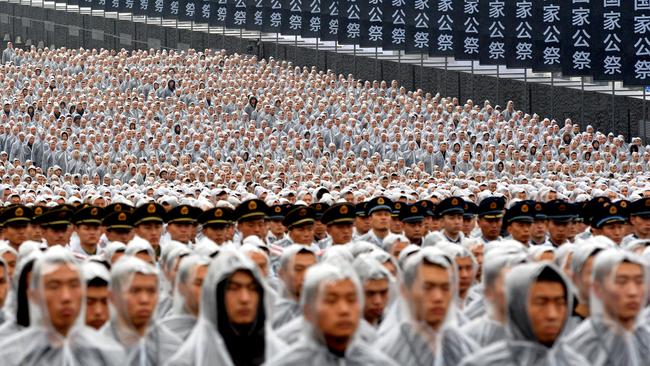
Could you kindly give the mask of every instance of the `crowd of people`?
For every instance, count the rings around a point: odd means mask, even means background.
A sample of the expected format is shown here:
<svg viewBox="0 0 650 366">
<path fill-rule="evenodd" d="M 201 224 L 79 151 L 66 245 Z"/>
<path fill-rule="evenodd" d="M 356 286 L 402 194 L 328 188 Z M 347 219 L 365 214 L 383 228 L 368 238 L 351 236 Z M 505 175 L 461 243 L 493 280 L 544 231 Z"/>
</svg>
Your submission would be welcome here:
<svg viewBox="0 0 650 366">
<path fill-rule="evenodd" d="M 0 64 L 0 180 L 0 365 L 416 365 L 647 365 L 650 358 L 650 312 L 648 306 L 650 256 L 650 146 L 567 121 L 561 122 L 516 110 L 512 102 L 499 106 L 407 90 L 396 82 L 365 81 L 271 59 L 263 60 L 212 50 L 201 52 L 45 49 L 14 50 L 10 43 Z"/>
</svg>

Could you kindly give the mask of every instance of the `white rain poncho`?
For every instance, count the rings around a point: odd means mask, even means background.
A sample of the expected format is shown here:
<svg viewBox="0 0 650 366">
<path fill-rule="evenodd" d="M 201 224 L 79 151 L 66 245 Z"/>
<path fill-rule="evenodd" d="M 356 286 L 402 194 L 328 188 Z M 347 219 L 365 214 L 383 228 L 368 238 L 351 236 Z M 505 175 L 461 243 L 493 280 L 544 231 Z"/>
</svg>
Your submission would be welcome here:
<svg viewBox="0 0 650 366">
<path fill-rule="evenodd" d="M 194 285 L 198 268 L 203 266 L 208 267 L 210 263 L 209 258 L 196 255 L 190 255 L 182 259 L 177 274 L 175 284 L 174 297 L 172 309 L 168 316 L 160 321 L 160 324 L 168 329 L 182 340 L 186 340 L 197 321 L 197 317 L 190 308 L 188 301 L 200 304 L 200 299 L 188 299 L 191 295 L 189 288 Z"/>
<path fill-rule="evenodd" d="M 30 282 L 30 288 L 33 294 L 30 298 L 31 320 L 30 326 L 24 330 L 4 340 L 0 349 L 0 359 L 3 365 L 67 365 L 71 366 L 100 365 L 122 365 L 124 361 L 124 355 L 121 348 L 117 343 L 84 325 L 85 317 L 84 294 L 85 285 L 74 255 L 60 246 L 56 246 L 49 249 L 35 262 Z M 52 324 L 46 300 L 44 277 L 66 265 L 78 274 L 80 290 L 80 295 L 78 299 L 70 298 L 71 302 L 79 301 L 78 307 L 79 312 L 74 323 L 64 336 Z"/>
<path fill-rule="evenodd" d="M 8 267 L 4 259 L 0 256 L 0 265 L 3 269 L 3 275 L 0 279 L 4 283 L 6 287 L 4 291 L 5 291 L 3 300 L 1 305 L 5 306 L 4 305 L 4 304 L 7 300 L 9 292 L 10 280 L 8 272 Z M 5 322 L 6 318 L 5 314 L 4 309 L 0 309 L 0 325 Z"/>
<path fill-rule="evenodd" d="M 11 288 L 7 296 L 3 310 L 6 317 L 5 321 L 0 328 L 0 341 L 1 341 L 30 325 L 30 312 L 28 300 L 28 290 L 30 285 L 28 281 L 28 277 L 33 268 L 35 262 L 43 253 L 39 250 L 32 252 L 21 259 L 17 264 L 11 284 Z"/>
<path fill-rule="evenodd" d="M 161 265 L 163 273 L 161 275 L 160 287 L 158 304 L 157 304 L 155 317 L 159 319 L 163 318 L 171 311 L 173 304 L 173 295 L 174 283 L 179 262 L 181 258 L 187 256 L 191 253 L 190 249 L 185 245 L 176 241 L 171 241 L 167 246 L 161 258 Z"/>
<path fill-rule="evenodd" d="M 483 263 L 482 282 L 484 288 L 493 289 L 492 298 L 488 298 L 484 293 L 485 298 L 480 303 L 485 304 L 482 308 L 484 312 L 483 315 L 472 320 L 461 328 L 461 331 L 474 340 L 481 347 L 485 347 L 491 344 L 506 339 L 505 317 L 506 313 L 505 304 L 505 295 L 503 299 L 503 308 L 500 308 L 497 297 L 501 296 L 496 291 L 496 285 L 500 282 L 502 289 L 505 276 L 505 272 L 515 265 L 526 262 L 526 255 L 522 253 L 518 254 L 509 254 L 499 250 L 491 250 L 485 257 Z"/>
<path fill-rule="evenodd" d="M 317 325 L 318 319 L 310 320 L 304 319 L 300 337 L 297 342 L 270 360 L 265 366 L 297 365 L 330 366 L 346 365 L 351 366 L 361 366 L 372 365 L 377 366 L 394 365 L 393 361 L 381 353 L 373 349 L 359 338 L 359 326 L 341 355 L 331 351 L 328 347 L 323 333 Z M 319 305 L 323 300 L 322 296 L 326 286 L 336 282 L 348 280 L 352 281 L 356 290 L 359 309 L 359 316 L 361 317 L 363 305 L 363 294 L 360 282 L 357 276 L 351 268 L 335 266 L 329 263 L 323 263 L 310 267 L 307 271 L 301 297 L 301 308 L 313 314 L 317 314 Z"/>
<path fill-rule="evenodd" d="M 124 254 L 131 256 L 138 256 L 138 254 L 145 254 L 149 257 L 151 261 L 150 263 L 154 265 L 156 258 L 155 252 L 150 243 L 146 240 L 137 236 L 127 243 Z"/>
<path fill-rule="evenodd" d="M 136 274 L 159 277 L 158 270 L 150 264 L 135 257 L 125 256 L 114 265 L 111 271 L 111 280 L 112 314 L 109 322 L 102 328 L 101 332 L 120 343 L 126 352 L 128 359 L 128 365 L 147 366 L 160 365 L 172 355 L 180 345 L 182 341 L 165 327 L 155 323 L 153 315 L 148 325 L 145 333 L 142 337 L 129 318 L 126 298 L 131 288 L 131 282 Z"/>
<path fill-rule="evenodd" d="M 231 365 L 244 366 L 261 364 L 272 355 L 283 349 L 285 345 L 275 337 L 268 321 L 271 315 L 273 299 L 267 290 L 267 285 L 258 268 L 249 258 L 232 248 L 224 248 L 217 257 L 210 265 L 202 286 L 200 308 L 198 320 L 194 328 L 183 344 L 166 365 L 173 366 L 185 365 L 190 366 L 206 366 L 211 365 L 218 366 Z M 230 277 L 238 271 L 243 271 L 251 275 L 260 294 L 255 322 L 245 329 L 230 323 L 225 306 L 225 293 Z"/>
<path fill-rule="evenodd" d="M 458 283 L 455 261 L 436 247 L 426 247 L 413 254 L 404 262 L 403 273 L 403 285 L 402 296 L 395 304 L 400 310 L 389 315 L 382 327 L 388 330 L 384 333 L 380 332 L 380 337 L 374 345 L 377 350 L 381 350 L 398 363 L 402 365 L 429 366 L 457 365 L 462 357 L 473 352 L 478 345 L 460 332 L 458 326 L 459 310 L 457 305 L 458 297 Z M 444 311 L 442 319 L 436 330 L 425 321 L 424 309 L 420 309 L 415 303 L 414 297 L 416 292 L 426 293 L 429 284 L 425 283 L 420 275 L 420 270 L 423 265 L 431 265 L 446 271 L 448 281 L 444 284 L 435 284 L 450 295 L 446 308 L 439 310 Z"/>
<path fill-rule="evenodd" d="M 116 253 L 124 253 L 126 249 L 126 245 L 123 243 L 115 241 L 112 241 L 114 242 L 109 243 L 106 247 L 102 253 L 108 263 L 112 265 L 114 264 L 114 260 L 113 260 Z M 119 258 L 115 258 L 116 260 Z"/>
<path fill-rule="evenodd" d="M 532 286 L 543 273 L 555 278 L 563 284 L 566 299 L 567 317 L 564 321 L 564 328 L 573 302 L 573 298 L 569 290 L 569 284 L 559 269 L 553 264 L 546 262 L 537 262 L 518 265 L 512 268 L 506 275 L 505 285 L 507 308 L 507 318 L 506 322 L 507 336 L 505 340 L 497 342 L 464 359 L 461 365 L 466 366 L 566 366 L 570 365 L 581 366 L 587 365 L 586 360 L 567 345 L 561 338 L 562 332 L 551 347 L 539 343 L 534 333 L 528 311 L 529 291 Z"/>
<path fill-rule="evenodd" d="M 567 340 L 575 349 L 587 357 L 590 365 L 633 366 L 647 365 L 650 355 L 650 328 L 642 321 L 641 310 L 630 322 L 630 327 L 625 327 L 620 321 L 618 307 L 631 306 L 631 290 L 626 289 L 631 283 L 633 287 L 637 281 L 643 281 L 642 294 L 635 293 L 636 296 L 640 295 L 640 309 L 644 309 L 647 302 L 648 271 L 636 254 L 619 249 L 608 249 L 597 254 L 593 264 L 592 279 L 592 290 L 590 298 L 590 317 L 584 321 L 568 336 Z M 641 278 L 634 278 L 630 273 L 619 278 L 617 271 L 622 263 L 639 264 L 643 270 Z M 610 301 L 617 297 L 624 297 L 615 304 L 607 304 L 603 297 Z M 612 288 L 625 293 L 616 295 L 607 293 Z M 624 304 L 620 304 L 623 300 L 627 300 Z"/>
<path fill-rule="evenodd" d="M 300 253 L 307 253 L 316 256 L 313 250 L 308 247 L 300 245 L 292 245 L 284 249 L 283 253 L 280 259 L 279 275 L 283 281 L 283 290 L 282 294 L 274 305 L 274 315 L 272 319 L 272 324 L 274 329 L 278 329 L 283 325 L 288 323 L 293 319 L 301 315 L 300 307 L 295 297 L 301 289 L 291 288 L 293 280 L 295 275 L 294 270 L 294 263 L 296 256 Z"/>
<path fill-rule="evenodd" d="M 356 258 L 353 264 L 354 269 L 359 277 L 365 290 L 366 282 L 376 280 L 386 280 L 388 283 L 388 289 L 387 300 L 383 312 L 375 324 L 367 323 L 371 326 L 370 330 L 378 326 L 384 318 L 389 305 L 394 301 L 397 295 L 397 284 L 395 279 L 387 269 L 373 257 L 369 254 L 363 254 Z M 362 333 L 364 339 L 369 343 L 375 340 L 376 335 L 366 333 Z M 366 322 L 366 319 L 362 319 L 362 323 Z"/>
</svg>

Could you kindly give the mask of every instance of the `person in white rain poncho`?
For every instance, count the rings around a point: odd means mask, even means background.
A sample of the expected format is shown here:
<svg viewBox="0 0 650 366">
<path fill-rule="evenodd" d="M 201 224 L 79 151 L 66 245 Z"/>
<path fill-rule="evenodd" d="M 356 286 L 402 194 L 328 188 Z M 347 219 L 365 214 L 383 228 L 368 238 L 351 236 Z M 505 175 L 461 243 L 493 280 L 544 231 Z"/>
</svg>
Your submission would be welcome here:
<svg viewBox="0 0 650 366">
<path fill-rule="evenodd" d="M 36 250 L 22 258 L 17 265 L 12 280 L 12 284 L 8 300 L 6 300 L 3 311 L 7 317 L 6 321 L 0 327 L 0 340 L 3 340 L 30 325 L 30 310 L 28 300 L 28 293 L 30 285 L 29 279 L 36 259 L 42 255 L 41 250 Z"/>
<path fill-rule="evenodd" d="M 497 248 L 489 251 L 484 258 L 483 281 L 484 292 L 483 295 L 482 307 L 484 314 L 464 325 L 461 330 L 481 346 L 484 347 L 506 338 L 506 314 L 505 277 L 506 273 L 514 266 L 526 262 L 526 257 L 524 253 L 514 254 Z"/>
<path fill-rule="evenodd" d="M 160 365 L 172 355 L 181 343 L 180 339 L 163 326 L 156 324 L 153 317 L 158 297 L 159 285 L 158 271 L 150 264 L 135 257 L 126 256 L 115 263 L 111 270 L 111 298 L 112 312 L 110 321 L 102 328 L 101 332 L 121 344 L 128 357 L 128 365 L 148 366 L 153 365 Z"/>
<path fill-rule="evenodd" d="M 643 323 L 640 315 L 647 302 L 648 271 L 635 254 L 617 249 L 609 249 L 599 253 L 594 260 L 592 279 L 592 290 L 590 298 L 590 317 L 584 321 L 568 336 L 567 341 L 579 352 L 587 357 L 590 365 L 632 366 L 646 365 L 650 357 L 650 329 Z"/>
<path fill-rule="evenodd" d="M 342 365 L 359 366 L 372 365 L 379 366 L 396 365 L 393 361 L 381 353 L 373 349 L 358 337 L 359 323 L 362 317 L 363 307 L 363 290 L 357 275 L 348 267 L 335 266 L 329 263 L 323 263 L 310 267 L 307 271 L 301 299 L 301 305 L 306 321 L 300 339 L 292 346 L 286 349 L 268 362 L 265 366 L 287 366 L 310 365 L 317 366 Z"/>
<path fill-rule="evenodd" d="M 458 330 L 458 283 L 455 262 L 436 247 L 425 247 L 410 256 L 405 262 L 403 269 L 402 297 L 397 304 L 404 310 L 392 313 L 399 319 L 385 319 L 392 325 L 386 333 L 382 333 L 374 346 L 402 365 L 424 366 L 435 365 L 439 366 L 450 365 L 457 365 L 464 355 L 472 353 L 476 348 L 476 344 Z"/>
<path fill-rule="evenodd" d="M 110 274 L 106 266 L 97 262 L 88 261 L 82 265 L 82 271 L 86 286 L 86 317 L 85 321 L 86 325 L 95 329 L 99 329 L 109 320 L 109 294 Z"/>
<path fill-rule="evenodd" d="M 461 365 L 466 366 L 524 366 L 543 366 L 588 365 L 587 361 L 560 339 L 567 323 L 568 315 L 573 303 L 573 299 L 568 282 L 554 264 L 543 262 L 517 265 L 506 274 L 505 285 L 507 308 L 507 318 L 506 322 L 507 334 L 506 339 L 495 343 L 464 359 Z"/>
<path fill-rule="evenodd" d="M 174 297 L 172 309 L 168 316 L 161 321 L 161 324 L 181 339 L 185 341 L 196 323 L 199 310 L 201 288 L 210 263 L 209 258 L 196 255 L 190 255 L 182 259 L 180 263 L 175 284 Z"/>
<path fill-rule="evenodd" d="M 280 259 L 280 266 L 278 274 L 283 283 L 284 287 L 282 295 L 274 306 L 275 313 L 272 322 L 274 329 L 277 329 L 300 315 L 300 307 L 298 303 L 300 296 L 306 270 L 317 262 L 316 254 L 309 248 L 302 245 L 293 244 L 285 249 Z"/>
<path fill-rule="evenodd" d="M 205 366 L 209 365 L 224 366 L 232 365 L 243 366 L 261 365 L 271 355 L 275 354 L 284 347 L 283 343 L 276 339 L 269 324 L 272 306 L 274 299 L 269 294 L 267 285 L 258 268 L 249 258 L 230 248 L 224 248 L 210 265 L 201 289 L 201 301 L 198 321 L 187 339 L 166 365 L 173 366 L 189 365 L 196 366 Z"/>
<path fill-rule="evenodd" d="M 0 359 L 4 365 L 123 365 L 124 356 L 120 346 L 115 342 L 84 325 L 84 282 L 73 254 L 60 246 L 50 248 L 35 264 L 30 281 L 29 297 L 31 312 L 31 322 L 28 328 L 4 340 L 0 349 Z"/>
<path fill-rule="evenodd" d="M 8 267 L 5 261 L 0 256 L 0 324 L 4 323 L 6 316 L 3 307 L 6 301 L 9 290 L 10 278 L 8 272 Z"/>
</svg>

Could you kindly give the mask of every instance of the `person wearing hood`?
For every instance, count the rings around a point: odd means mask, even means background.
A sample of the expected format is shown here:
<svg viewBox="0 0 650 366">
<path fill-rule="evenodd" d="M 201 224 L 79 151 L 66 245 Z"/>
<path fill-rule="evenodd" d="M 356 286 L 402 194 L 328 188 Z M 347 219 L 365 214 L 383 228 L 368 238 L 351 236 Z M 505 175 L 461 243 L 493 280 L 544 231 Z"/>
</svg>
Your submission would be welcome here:
<svg viewBox="0 0 650 366">
<path fill-rule="evenodd" d="M 122 351 L 126 353 L 129 365 L 159 365 L 173 355 L 182 342 L 177 336 L 171 333 L 167 328 L 155 323 L 153 316 L 157 302 L 159 287 L 159 274 L 157 269 L 150 264 L 132 256 L 124 256 L 111 268 L 111 277 L 110 298 L 112 306 L 115 310 L 110 319 L 101 330 L 103 334 L 116 341 L 122 346 Z"/>
<path fill-rule="evenodd" d="M 8 267 L 4 259 L 0 258 L 0 325 L 4 323 L 6 319 L 6 315 L 3 308 L 6 301 L 9 290 L 10 279 L 8 271 Z"/>
<path fill-rule="evenodd" d="M 462 362 L 461 366 L 512 365 L 588 365 L 587 361 L 578 353 L 569 346 L 569 342 L 564 342 L 561 338 L 567 323 L 569 312 L 572 307 L 573 298 L 569 282 L 564 277 L 559 269 L 553 264 L 544 262 L 517 265 L 506 274 L 505 281 L 506 303 L 506 338 L 466 357 Z"/>
<path fill-rule="evenodd" d="M 391 359 L 373 349 L 357 336 L 362 315 L 363 307 L 363 291 L 360 281 L 352 269 L 348 267 L 336 266 L 330 263 L 322 263 L 309 268 L 305 277 L 304 290 L 301 297 L 301 306 L 306 321 L 301 338 L 292 346 L 286 349 L 268 362 L 266 366 L 301 365 L 327 366 L 332 365 L 396 365 Z"/>
<path fill-rule="evenodd" d="M 592 290 L 590 296 L 590 316 L 577 327 L 566 339 L 577 351 L 586 356 L 589 365 L 633 365 L 646 365 L 650 357 L 650 331 L 640 315 L 647 303 L 648 293 L 648 277 L 647 268 L 635 254 L 618 249 L 607 249 L 599 253 L 594 260 L 592 275 Z"/>
<path fill-rule="evenodd" d="M 110 273 L 105 265 L 95 261 L 89 261 L 83 264 L 81 268 L 86 287 L 86 307 L 85 324 L 90 327 L 99 330 L 109 320 L 109 295 Z"/>
<path fill-rule="evenodd" d="M 384 317 L 389 304 L 395 295 L 395 279 L 385 267 L 376 259 L 366 254 L 358 256 L 353 263 L 353 266 L 362 283 L 364 294 L 364 301 L 363 316 L 359 326 L 361 331 L 365 330 L 367 331 L 362 333 L 368 343 L 372 343 L 376 337 L 376 331 Z"/>
<path fill-rule="evenodd" d="M 506 316 L 505 276 L 511 268 L 518 264 L 526 263 L 526 255 L 522 253 L 512 253 L 498 247 L 491 250 L 485 255 L 482 280 L 483 296 L 466 309 L 466 317 L 472 315 L 473 320 L 464 325 L 461 330 L 482 348 L 506 338 Z"/>
<path fill-rule="evenodd" d="M 380 333 L 380 338 L 374 343 L 375 349 L 383 352 L 399 364 L 404 365 L 457 365 L 464 355 L 473 353 L 478 346 L 458 329 L 459 314 L 458 304 L 458 282 L 454 260 L 435 247 L 425 247 L 406 258 L 403 268 L 402 298 L 398 300 L 402 310 L 392 313 L 397 319 L 385 319 L 391 326 L 386 333 Z"/>
<path fill-rule="evenodd" d="M 209 258 L 203 257 L 196 255 L 191 255 L 181 259 L 176 277 L 173 304 L 172 308 L 169 314 L 161 321 L 161 325 L 166 327 L 181 339 L 186 340 L 196 323 L 199 312 L 199 308 L 201 291 L 201 287 L 204 280 L 210 263 Z"/>
<path fill-rule="evenodd" d="M 35 262 L 43 253 L 39 250 L 35 250 L 21 259 L 18 263 L 11 282 L 11 287 L 8 298 L 4 305 L 3 312 L 7 318 L 0 328 L 0 341 L 6 339 L 12 335 L 30 326 L 30 310 L 28 300 L 28 295 L 30 284 L 29 278 L 30 278 Z"/>
<path fill-rule="evenodd" d="M 0 356 L 4 365 L 46 364 L 53 365 L 121 365 L 124 361 L 123 352 L 117 343 L 84 324 L 84 283 L 80 269 L 73 254 L 62 247 L 58 246 L 50 249 L 35 261 L 30 281 L 29 298 L 30 305 L 34 310 L 29 327 L 2 341 Z"/>
<path fill-rule="evenodd" d="M 280 265 L 278 274 L 284 286 L 282 296 L 279 298 L 274 306 L 275 313 L 272 319 L 273 328 L 276 329 L 289 322 L 301 314 L 298 302 L 300 298 L 305 273 L 308 268 L 317 263 L 317 256 L 311 249 L 302 245 L 295 244 L 285 249 L 280 259 Z"/>
<path fill-rule="evenodd" d="M 251 260 L 231 248 L 226 248 L 211 262 L 201 288 L 201 299 L 197 323 L 183 344 L 168 362 L 167 366 L 196 366 L 219 365 L 256 366 L 262 364 L 284 347 L 283 343 L 274 337 L 269 322 L 273 300 L 259 269 Z"/>
</svg>

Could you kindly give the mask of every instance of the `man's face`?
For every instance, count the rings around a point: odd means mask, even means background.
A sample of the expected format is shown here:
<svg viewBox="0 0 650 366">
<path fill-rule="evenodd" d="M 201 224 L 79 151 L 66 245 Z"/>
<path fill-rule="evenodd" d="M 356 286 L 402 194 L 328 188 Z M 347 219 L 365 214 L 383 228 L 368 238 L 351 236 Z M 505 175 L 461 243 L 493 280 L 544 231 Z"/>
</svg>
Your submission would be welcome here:
<svg viewBox="0 0 650 366">
<path fill-rule="evenodd" d="M 247 325 L 253 323 L 257 317 L 257 311 L 261 298 L 259 285 L 248 271 L 236 271 L 227 281 L 225 292 L 225 297 L 224 301 L 229 321 L 234 325 Z"/>
<path fill-rule="evenodd" d="M 123 295 L 126 300 L 126 307 L 128 319 L 131 323 L 136 329 L 140 329 L 146 326 L 153 315 L 154 310 L 158 300 L 158 279 L 156 275 L 148 275 L 136 273 L 133 278 L 129 287 L 125 291 Z"/>
<path fill-rule="evenodd" d="M 528 222 L 515 221 L 511 223 L 508 227 L 508 232 L 512 235 L 513 239 L 525 244 L 529 243 L 531 236 L 531 229 L 532 223 Z"/>
<path fill-rule="evenodd" d="M 42 293 L 37 289 L 31 289 L 30 292 L 33 299 L 37 300 L 36 303 L 42 301 L 46 304 L 49 317 L 54 328 L 61 334 L 66 335 L 68 331 L 73 325 L 79 315 L 82 303 L 83 294 L 79 272 L 73 267 L 67 264 L 61 264 L 54 270 L 44 275 L 42 280 L 43 288 Z M 39 296 L 43 296 L 42 300 Z"/>
<path fill-rule="evenodd" d="M 356 217 L 355 222 L 355 226 L 357 230 L 360 234 L 364 234 L 368 232 L 370 229 L 370 219 L 367 217 Z"/>
<path fill-rule="evenodd" d="M 376 280 L 367 280 L 364 285 L 365 298 L 364 307 L 364 317 L 369 323 L 373 324 L 381 319 L 388 301 L 389 289 L 389 283 L 388 279 L 378 279 Z"/>
<path fill-rule="evenodd" d="M 175 222 L 168 225 L 167 229 L 172 239 L 178 241 L 182 243 L 189 243 L 192 238 L 192 233 L 193 225 L 188 223 Z"/>
<path fill-rule="evenodd" d="M 11 252 L 5 252 L 2 256 L 2 258 L 5 262 L 7 264 L 7 268 L 9 279 L 13 278 L 14 271 L 16 266 L 17 258 L 15 254 Z"/>
<path fill-rule="evenodd" d="M 255 235 L 263 239 L 266 228 L 265 228 L 265 221 L 261 219 L 259 220 L 244 221 L 238 223 L 238 228 L 242 235 L 242 240 L 249 236 Z"/>
<path fill-rule="evenodd" d="M 474 271 L 473 262 L 471 257 L 458 257 L 455 260 L 458 268 L 459 286 L 459 293 L 462 299 L 463 298 L 473 283 L 474 277 Z"/>
<path fill-rule="evenodd" d="M 327 229 L 328 234 L 332 237 L 332 243 L 335 245 L 342 244 L 346 244 L 352 240 L 353 232 L 353 224 L 340 223 L 338 224 L 333 224 L 328 226 Z"/>
<path fill-rule="evenodd" d="M 650 217 L 640 216 L 630 216 L 630 222 L 632 223 L 635 232 L 639 238 L 650 238 Z"/>
<path fill-rule="evenodd" d="M 75 228 L 79 237 L 80 243 L 83 246 L 96 246 L 99 241 L 101 234 L 101 229 L 99 224 L 81 224 Z"/>
<path fill-rule="evenodd" d="M 417 319 L 424 321 L 436 331 L 446 317 L 448 307 L 453 296 L 452 287 L 447 269 L 435 265 L 427 264 L 422 264 L 418 270 L 418 278 L 410 290 L 411 303 L 414 304 Z"/>
<path fill-rule="evenodd" d="M 198 316 L 202 284 L 207 273 L 208 269 L 208 265 L 199 265 L 194 268 L 195 272 L 191 282 L 180 284 L 179 289 L 180 293 L 185 299 L 185 306 L 187 311 L 195 316 Z"/>
<path fill-rule="evenodd" d="M 281 276 L 290 291 L 299 299 L 306 270 L 317 262 L 315 255 L 308 253 L 299 253 L 294 256 L 293 261 L 285 271 L 281 268 Z"/>
<path fill-rule="evenodd" d="M 548 222 L 548 228 L 551 239 L 556 243 L 561 244 L 565 242 L 568 238 L 569 232 L 569 222 L 561 222 L 550 220 Z"/>
<path fill-rule="evenodd" d="M 646 294 L 643 268 L 639 264 L 623 262 L 615 269 L 615 276 L 607 276 L 604 283 L 593 283 L 596 294 L 604 303 L 605 309 L 614 319 L 618 319 L 620 323 L 626 325 L 633 324 L 642 308 Z"/>
<path fill-rule="evenodd" d="M 129 229 L 124 229 L 120 228 L 118 229 L 111 229 L 106 231 L 106 235 L 109 241 L 118 241 L 123 243 L 127 243 L 133 238 L 134 234 L 133 230 Z"/>
<path fill-rule="evenodd" d="M 210 239 L 219 245 L 223 244 L 227 239 L 227 227 L 224 225 L 208 225 L 203 227 L 203 233 L 206 237 Z"/>
<path fill-rule="evenodd" d="M 574 274 L 574 281 L 579 290 L 580 300 L 586 304 L 589 304 L 589 299 L 592 286 L 592 275 L 593 263 L 595 259 L 595 255 L 591 255 L 587 260 L 582 267 L 582 271 L 578 274 Z"/>
<path fill-rule="evenodd" d="M 565 288 L 560 282 L 540 281 L 533 284 L 529 291 L 528 300 L 528 314 L 530 323 L 534 334 L 537 338 L 538 342 L 548 346 L 553 344 L 560 334 L 567 318 L 567 302 Z"/>
<path fill-rule="evenodd" d="M 391 215 L 389 211 L 379 211 L 373 212 L 370 216 L 370 227 L 375 230 L 379 230 L 384 231 L 389 229 L 391 222 Z"/>
<path fill-rule="evenodd" d="M 67 225 L 61 226 L 49 226 L 43 231 L 43 235 L 49 246 L 60 245 L 64 246 L 68 244 L 71 235 L 71 231 Z"/>
<path fill-rule="evenodd" d="M 85 322 L 88 326 L 98 330 L 109 320 L 109 308 L 108 304 L 109 294 L 108 286 L 93 286 L 86 289 L 86 318 Z"/>
<path fill-rule="evenodd" d="M 303 225 L 291 228 L 289 232 L 289 236 L 296 244 L 309 245 L 313 242 L 314 236 L 314 224 L 309 224 L 307 225 Z"/>
<path fill-rule="evenodd" d="M 347 279 L 327 284 L 322 290 L 314 312 L 306 311 L 305 316 L 311 322 L 313 322 L 326 338 L 331 338 L 340 340 L 352 338 L 358 326 L 361 314 L 361 307 L 355 285 L 351 280 Z"/>
<path fill-rule="evenodd" d="M 449 234 L 455 236 L 461 231 L 463 223 L 463 218 L 462 214 L 451 214 L 449 215 L 444 215 L 442 218 L 442 226 L 445 231 Z"/>
<path fill-rule="evenodd" d="M 545 220 L 535 220 L 532 225 L 531 228 L 531 237 L 534 238 L 539 239 L 543 238 L 546 234 L 547 230 L 547 221 Z"/>
<path fill-rule="evenodd" d="M 509 270 L 508 266 L 500 270 L 499 274 L 495 280 L 493 286 L 486 286 L 485 291 L 485 295 L 488 300 L 495 306 L 496 310 L 500 315 L 505 316 L 506 312 L 506 306 L 505 283 L 505 275 Z"/>
<path fill-rule="evenodd" d="M 424 224 L 422 220 L 418 222 L 408 223 L 404 223 L 403 228 L 405 236 L 413 243 L 419 243 L 424 235 Z"/>
<path fill-rule="evenodd" d="M 162 224 L 155 222 L 146 222 L 137 226 L 135 229 L 136 234 L 146 240 L 155 248 L 159 246 L 160 238 L 162 234 Z"/>
<path fill-rule="evenodd" d="M 4 306 L 4 304 L 6 299 L 7 291 L 8 293 L 10 279 L 8 275 L 8 271 L 7 266 L 0 266 L 0 306 Z"/>
<path fill-rule="evenodd" d="M 501 218 L 481 218 L 478 220 L 478 224 L 481 230 L 483 236 L 489 241 L 497 240 L 501 229 Z"/>
<path fill-rule="evenodd" d="M 248 254 L 249 258 L 256 264 L 262 273 L 263 277 L 268 277 L 269 273 L 269 271 L 268 267 L 269 263 L 268 258 L 264 255 L 260 253 L 256 252 L 251 252 L 249 253 Z"/>
<path fill-rule="evenodd" d="M 12 223 L 6 226 L 6 230 L 4 230 L 4 238 L 9 241 L 10 245 L 16 249 L 25 241 L 29 239 L 29 232 L 27 223 Z"/>
<path fill-rule="evenodd" d="M 620 244 L 625 234 L 625 226 L 621 223 L 612 223 L 610 224 L 605 224 L 598 230 L 600 235 L 604 235 L 616 243 L 616 244 Z"/>
</svg>

